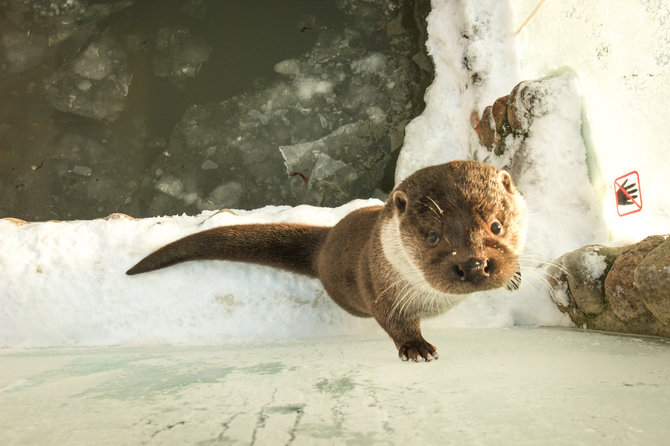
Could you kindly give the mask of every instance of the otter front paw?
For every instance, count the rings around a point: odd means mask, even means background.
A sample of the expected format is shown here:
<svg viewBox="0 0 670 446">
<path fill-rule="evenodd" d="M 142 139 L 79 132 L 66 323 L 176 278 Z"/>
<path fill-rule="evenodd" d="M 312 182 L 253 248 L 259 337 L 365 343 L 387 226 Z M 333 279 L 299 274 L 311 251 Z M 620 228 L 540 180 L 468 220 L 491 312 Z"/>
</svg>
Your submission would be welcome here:
<svg viewBox="0 0 670 446">
<path fill-rule="evenodd" d="M 439 357 L 434 346 L 422 339 L 422 340 L 406 342 L 399 347 L 399 357 L 404 361 L 411 360 L 415 362 L 430 361 Z"/>
</svg>

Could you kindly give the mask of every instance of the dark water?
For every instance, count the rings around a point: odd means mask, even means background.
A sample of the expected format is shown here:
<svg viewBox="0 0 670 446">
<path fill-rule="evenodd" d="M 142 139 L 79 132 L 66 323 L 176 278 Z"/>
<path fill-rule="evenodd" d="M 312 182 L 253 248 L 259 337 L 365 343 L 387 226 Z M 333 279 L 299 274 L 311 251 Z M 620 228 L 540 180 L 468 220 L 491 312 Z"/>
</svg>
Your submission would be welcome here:
<svg viewBox="0 0 670 446">
<path fill-rule="evenodd" d="M 348 104 L 339 109 L 330 103 L 351 100 L 341 89 L 354 87 L 333 81 L 338 66 L 347 68 L 369 54 L 380 54 L 395 63 L 396 52 L 410 62 L 401 79 L 407 82 L 389 88 L 389 95 L 396 95 L 397 89 L 412 89 L 405 114 L 387 118 L 392 123 L 380 131 L 396 132 L 423 108 L 421 97 L 432 76 L 423 48 L 422 22 L 429 9 L 428 2 L 277 1 L 123 0 L 113 2 L 0 0 L 0 216 L 34 220 L 96 218 L 120 211 L 137 217 L 231 206 L 246 208 L 272 203 L 295 204 L 302 201 L 329 205 L 360 195 L 370 195 L 372 186 L 344 191 L 330 201 L 295 190 L 277 152 L 278 146 L 317 140 L 350 122 L 361 123 L 361 111 Z M 301 76 L 337 85 L 334 89 L 299 103 L 285 103 L 283 109 L 267 107 L 269 119 L 261 116 L 265 134 L 274 134 L 271 118 L 296 109 L 329 122 L 321 132 L 301 133 L 300 127 L 314 127 L 310 122 L 283 118 L 291 134 L 283 140 L 254 139 L 256 146 L 267 145 L 268 156 L 228 144 L 231 135 L 223 135 L 231 123 L 243 123 L 261 107 L 244 105 L 249 99 L 261 104 L 285 100 L 280 93 L 263 100 L 263 93 L 301 85 L 274 71 L 276 63 L 289 59 L 303 63 Z M 378 190 L 389 189 L 388 177 L 398 144 L 396 137 L 393 147 L 383 147 L 382 162 L 375 168 L 386 173 L 374 178 Z M 191 118 L 194 104 L 214 110 L 204 118 Z M 331 35 L 343 37 L 358 52 L 337 48 Z M 183 134 L 190 139 L 189 122 L 202 131 L 184 144 Z M 178 188 L 179 194 L 166 194 L 160 186 Z M 323 52 L 314 71 L 304 70 Z M 237 166 L 252 158 L 262 160 L 249 166 Z M 382 108 L 397 106 L 375 99 Z M 323 183 L 340 181 L 334 175 Z M 258 167 L 265 158 L 271 166 Z M 217 150 L 226 154 L 209 158 Z M 246 137 L 246 126 L 237 132 Z M 195 137 L 202 146 L 189 143 Z M 321 74 L 321 65 L 331 72 Z"/>
</svg>

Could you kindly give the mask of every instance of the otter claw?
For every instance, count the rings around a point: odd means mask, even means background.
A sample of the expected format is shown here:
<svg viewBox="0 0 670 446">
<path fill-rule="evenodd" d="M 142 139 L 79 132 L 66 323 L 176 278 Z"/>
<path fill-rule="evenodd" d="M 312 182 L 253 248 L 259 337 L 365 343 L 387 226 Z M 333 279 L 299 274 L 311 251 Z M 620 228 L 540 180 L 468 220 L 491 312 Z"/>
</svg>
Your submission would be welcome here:
<svg viewBox="0 0 670 446">
<path fill-rule="evenodd" d="M 412 342 L 402 345 L 399 350 L 399 356 L 403 361 L 424 362 L 428 362 L 434 359 L 437 360 L 439 357 L 434 346 L 425 341 L 419 342 Z"/>
</svg>

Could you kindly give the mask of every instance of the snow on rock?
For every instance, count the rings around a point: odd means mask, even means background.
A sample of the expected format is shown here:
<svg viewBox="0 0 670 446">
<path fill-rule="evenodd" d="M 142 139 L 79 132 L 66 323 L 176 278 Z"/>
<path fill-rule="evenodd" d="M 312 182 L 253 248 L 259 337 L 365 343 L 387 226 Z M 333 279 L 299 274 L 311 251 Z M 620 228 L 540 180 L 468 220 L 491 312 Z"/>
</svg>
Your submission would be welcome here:
<svg viewBox="0 0 670 446">
<path fill-rule="evenodd" d="M 432 10 L 427 20 L 429 37 L 426 45 L 435 65 L 435 78 L 425 96 L 426 106 L 424 112 L 407 126 L 405 142 L 399 157 L 395 179 L 399 182 L 421 167 L 457 159 L 472 159 L 478 145 L 469 124 L 471 111 L 481 108 L 512 88 L 519 80 L 511 18 L 511 9 L 508 2 L 455 0 L 451 1 L 440 0 L 432 2 Z"/>
<path fill-rule="evenodd" d="M 564 255 L 550 268 L 551 284 L 557 292 L 554 298 L 559 307 L 578 325 L 587 328 L 617 332 L 634 333 L 669 337 L 670 333 L 668 325 L 670 318 L 670 277 L 665 271 L 670 262 L 670 242 L 667 235 L 655 235 L 634 244 L 612 248 L 599 245 L 586 246 Z"/>
<path fill-rule="evenodd" d="M 506 152 L 499 158 L 482 147 L 478 148 L 477 157 L 498 167 L 508 169 L 525 198 L 530 210 L 530 225 L 526 253 L 545 260 L 552 260 L 566 252 L 587 244 L 605 241 L 607 236 L 605 226 L 599 211 L 599 203 L 593 187 L 590 182 L 586 161 L 586 149 L 581 133 L 581 96 L 577 80 L 572 72 L 567 71 L 557 76 L 522 84 L 528 93 L 524 96 L 533 98 L 532 104 L 514 104 L 527 133 L 522 137 L 506 137 Z"/>
</svg>

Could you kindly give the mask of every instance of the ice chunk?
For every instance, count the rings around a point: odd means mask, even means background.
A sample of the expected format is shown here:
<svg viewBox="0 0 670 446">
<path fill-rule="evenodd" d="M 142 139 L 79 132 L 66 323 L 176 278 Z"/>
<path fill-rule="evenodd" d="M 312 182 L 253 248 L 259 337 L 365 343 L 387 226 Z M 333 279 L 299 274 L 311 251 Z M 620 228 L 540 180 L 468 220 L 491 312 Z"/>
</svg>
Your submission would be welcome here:
<svg viewBox="0 0 670 446">
<path fill-rule="evenodd" d="M 299 63 L 294 59 L 288 59 L 277 63 L 274 67 L 275 72 L 284 75 L 296 75 L 300 73 Z"/>
<path fill-rule="evenodd" d="M 198 204 L 202 210 L 209 209 L 234 208 L 238 208 L 241 202 L 244 192 L 243 186 L 239 183 L 234 181 L 219 186 L 212 190 L 206 202 Z"/>
<path fill-rule="evenodd" d="M 385 56 L 381 53 L 375 52 L 361 59 L 352 62 L 351 66 L 352 70 L 356 73 L 365 73 L 372 74 L 381 72 L 385 69 L 386 60 Z"/>
<path fill-rule="evenodd" d="M 315 95 L 320 94 L 326 94 L 331 92 L 333 88 L 333 83 L 315 78 L 306 78 L 296 82 L 297 94 L 301 101 L 306 101 L 310 99 Z"/>
<path fill-rule="evenodd" d="M 179 179 L 175 177 L 170 175 L 166 175 L 161 178 L 156 184 L 156 189 L 161 192 L 176 198 L 183 198 L 183 192 L 184 188 L 183 184 Z"/>
<path fill-rule="evenodd" d="M 48 45 L 53 46 L 61 43 L 72 36 L 82 33 L 89 36 L 93 30 L 92 25 L 133 4 L 133 0 L 122 0 L 101 4 L 95 4 L 89 5 L 87 0 L 53 0 L 30 2 L 35 21 L 42 29 L 46 29 L 48 34 Z"/>
<path fill-rule="evenodd" d="M 75 174 L 82 176 L 91 176 L 92 172 L 92 168 L 85 166 L 77 165 L 73 167 L 72 172 Z"/>
<path fill-rule="evenodd" d="M 46 82 L 46 96 L 50 103 L 58 110 L 100 120 L 114 121 L 125 108 L 127 96 L 130 87 L 131 79 L 127 62 L 127 56 L 125 52 L 111 35 L 105 34 L 90 43 L 74 61 L 68 62 L 58 69 Z"/>
<path fill-rule="evenodd" d="M 201 166 L 202 169 L 205 170 L 217 169 L 219 167 L 218 164 L 210 160 L 206 160 Z"/>
<path fill-rule="evenodd" d="M 292 191 L 296 201 L 310 204 L 329 205 L 356 193 L 357 190 L 367 190 L 370 195 L 374 192 L 374 184 L 381 176 L 385 164 L 387 151 L 390 146 L 390 141 L 382 137 L 385 126 L 368 120 L 362 120 L 356 123 L 343 125 L 328 135 L 317 140 L 279 148 L 284 160 L 288 176 L 302 178 L 292 180 Z M 365 151 L 350 150 L 353 147 L 367 147 Z M 381 144 L 368 144 L 377 139 Z M 364 162 L 365 170 L 359 168 Z M 307 181 L 302 180 L 303 176 Z"/>
<path fill-rule="evenodd" d="M 112 58 L 114 54 L 113 50 L 107 45 L 107 42 L 93 42 L 87 46 L 85 50 L 74 60 L 73 72 L 78 75 L 88 79 L 100 81 L 105 79 L 111 75 L 113 70 L 113 62 Z"/>
</svg>

